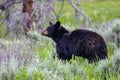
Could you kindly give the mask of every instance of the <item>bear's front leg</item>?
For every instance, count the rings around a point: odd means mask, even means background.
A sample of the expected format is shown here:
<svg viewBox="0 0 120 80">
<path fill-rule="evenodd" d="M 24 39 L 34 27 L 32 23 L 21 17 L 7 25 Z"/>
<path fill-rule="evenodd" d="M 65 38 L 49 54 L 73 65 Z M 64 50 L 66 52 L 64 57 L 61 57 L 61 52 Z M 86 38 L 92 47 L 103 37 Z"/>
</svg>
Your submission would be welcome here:
<svg viewBox="0 0 120 80">
<path fill-rule="evenodd" d="M 59 58 L 59 59 L 64 60 L 68 60 L 68 61 L 72 58 L 72 54 L 71 56 L 68 51 L 65 49 L 63 49 L 57 48 L 57 54 Z"/>
</svg>

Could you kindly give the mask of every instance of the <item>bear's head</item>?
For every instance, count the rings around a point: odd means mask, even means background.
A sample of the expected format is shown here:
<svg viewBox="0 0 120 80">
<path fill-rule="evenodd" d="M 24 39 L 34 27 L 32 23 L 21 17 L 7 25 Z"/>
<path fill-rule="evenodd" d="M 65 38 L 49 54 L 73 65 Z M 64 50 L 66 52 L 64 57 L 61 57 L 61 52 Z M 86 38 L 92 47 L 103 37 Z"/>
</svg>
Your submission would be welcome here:
<svg viewBox="0 0 120 80">
<path fill-rule="evenodd" d="M 49 22 L 49 25 L 47 29 L 42 32 L 42 35 L 45 36 L 51 37 L 55 42 L 59 41 L 62 36 L 66 33 L 68 33 L 68 32 L 65 28 L 61 26 L 60 21 L 58 21 L 54 24 L 51 22 Z"/>
</svg>

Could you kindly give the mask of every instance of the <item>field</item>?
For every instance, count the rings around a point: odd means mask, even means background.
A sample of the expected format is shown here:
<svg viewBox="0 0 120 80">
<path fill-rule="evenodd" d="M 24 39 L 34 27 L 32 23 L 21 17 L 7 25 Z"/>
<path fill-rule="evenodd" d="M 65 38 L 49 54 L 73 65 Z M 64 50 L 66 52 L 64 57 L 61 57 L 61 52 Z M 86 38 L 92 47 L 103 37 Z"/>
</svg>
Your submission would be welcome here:
<svg viewBox="0 0 120 80">
<path fill-rule="evenodd" d="M 0 76 L 0 80 L 120 80 L 120 43 L 116 40 L 119 38 L 120 40 L 120 1 L 115 0 L 117 1 L 106 1 L 83 2 L 81 6 L 87 15 L 90 19 L 90 25 L 89 29 L 98 33 L 102 35 L 104 38 L 107 44 L 108 50 L 108 59 L 99 61 L 95 63 L 89 64 L 87 60 L 81 57 L 76 57 L 76 59 L 71 59 L 70 62 L 66 61 L 62 61 L 58 59 L 56 53 L 55 48 L 55 44 L 52 40 L 52 39 L 42 36 L 40 32 L 36 31 L 32 32 L 29 32 L 30 39 L 26 39 L 24 35 L 21 39 L 19 39 L 15 38 L 11 39 L 4 37 L 5 30 L 6 28 L 4 26 L 0 27 Z M 79 22 L 75 20 L 74 12 L 69 12 L 74 9 L 66 2 L 65 3 L 65 7 L 62 11 L 63 14 L 61 15 L 60 20 L 61 21 L 63 26 L 69 30 L 73 30 L 82 27 L 79 25 L 83 23 L 82 22 L 78 23 Z M 102 24 L 111 21 L 111 20 L 115 20 L 110 23 L 112 24 L 104 28 Z M 61 6 L 58 2 L 58 7 Z M 67 10 L 69 7 L 69 11 Z M 118 30 L 118 35 L 117 33 Z"/>
</svg>

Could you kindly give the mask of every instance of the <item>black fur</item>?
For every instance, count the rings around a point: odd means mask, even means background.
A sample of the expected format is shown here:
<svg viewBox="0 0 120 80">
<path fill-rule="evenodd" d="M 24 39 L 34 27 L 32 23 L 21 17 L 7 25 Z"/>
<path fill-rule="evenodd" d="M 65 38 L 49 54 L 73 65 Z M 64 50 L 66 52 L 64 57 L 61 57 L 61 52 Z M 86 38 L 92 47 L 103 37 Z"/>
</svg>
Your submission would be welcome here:
<svg viewBox="0 0 120 80">
<path fill-rule="evenodd" d="M 48 35 L 45 35 L 52 38 L 56 43 L 56 51 L 60 59 L 65 60 L 70 60 L 72 57 L 72 55 L 76 56 L 80 56 L 84 58 L 87 58 L 89 61 L 90 62 L 107 58 L 107 47 L 105 42 L 103 38 L 98 34 L 92 31 L 80 29 L 79 30 L 75 30 L 71 32 L 70 32 L 60 25 L 60 22 L 59 21 L 54 24 L 49 23 L 51 24 L 50 25 L 45 31 L 49 32 L 48 33 Z M 44 35 L 44 31 L 42 34 Z"/>
</svg>

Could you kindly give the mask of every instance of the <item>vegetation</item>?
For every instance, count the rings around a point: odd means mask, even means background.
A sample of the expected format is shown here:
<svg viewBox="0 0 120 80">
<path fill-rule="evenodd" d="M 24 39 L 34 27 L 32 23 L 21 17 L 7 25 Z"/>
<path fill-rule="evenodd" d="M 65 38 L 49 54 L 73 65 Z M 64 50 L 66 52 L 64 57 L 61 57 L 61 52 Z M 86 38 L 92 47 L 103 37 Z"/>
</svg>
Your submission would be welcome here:
<svg viewBox="0 0 120 80">
<path fill-rule="evenodd" d="M 91 23 L 91 24 L 96 23 L 98 24 L 109 21 L 116 18 L 120 18 L 120 11 L 118 6 L 120 5 L 120 1 L 116 1 L 110 0 L 112 1 L 105 1 L 107 0 L 103 1 L 98 1 L 94 0 L 96 1 L 86 2 L 82 2 L 80 8 L 84 8 L 83 9 L 87 15 L 88 16 L 89 16 Z M 63 16 L 62 14 L 60 20 L 64 22 L 62 23 L 66 23 L 66 22 L 70 23 L 77 24 L 77 20 L 76 22 L 75 17 L 74 13 L 75 13 L 73 8 L 67 3 L 69 2 L 65 2 L 65 6 L 63 10 L 63 14 L 64 12 Z M 60 3 L 59 6 L 61 6 Z M 69 8 L 69 12 L 68 10 Z M 74 12 L 71 12 L 72 11 Z"/>
<path fill-rule="evenodd" d="M 27 40 L 23 35 L 19 40 L 18 38 L 14 38 L 10 39 L 9 37 L 5 37 L 6 26 L 4 25 L 0 26 L 0 80 L 119 80 L 120 78 L 120 50 L 119 43 L 120 42 L 115 39 L 120 39 L 120 28 L 117 27 L 120 27 L 120 11 L 119 9 L 120 1 L 115 0 L 115 1 L 111 0 L 111 1 L 106 0 L 104 1 L 96 0 L 93 2 L 83 2 L 81 7 L 85 10 L 85 13 L 90 17 L 91 25 L 92 25 L 90 29 L 94 31 L 95 31 L 103 36 L 107 43 L 108 49 L 108 54 L 109 56 L 107 60 L 102 60 L 98 62 L 90 64 L 88 62 L 86 59 L 79 57 L 78 56 L 75 60 L 73 59 L 72 58 L 70 62 L 66 61 L 62 61 L 57 58 L 55 48 L 55 44 L 52 40 L 41 35 L 37 30 L 33 32 L 29 32 L 29 37 Z M 63 14 L 61 15 L 60 20 L 63 23 L 61 24 L 67 28 L 67 29 L 72 30 L 80 28 L 80 26 L 79 26 L 82 22 L 80 23 L 76 20 L 75 19 L 73 13 L 75 13 L 70 11 L 74 9 L 66 2 L 65 1 L 65 5 L 63 10 L 62 11 Z M 112 25 L 108 25 L 107 28 L 102 25 L 103 23 L 111 21 L 111 20 L 116 20 L 110 23 Z M 59 8 L 59 3 L 57 3 Z M 69 7 L 69 11 L 67 10 Z"/>
<path fill-rule="evenodd" d="M 103 60 L 96 63 L 89 64 L 87 60 L 82 58 L 77 57 L 76 60 L 73 60 L 73 58 L 70 62 L 66 61 L 59 61 L 57 57 L 53 58 L 54 55 L 55 57 L 55 48 L 54 44 L 51 39 L 45 38 L 40 34 L 36 32 L 32 32 L 30 33 L 34 35 L 35 38 L 37 36 L 39 40 L 36 41 L 33 37 L 33 39 L 23 40 L 17 40 L 11 41 L 1 40 L 0 43 L 0 47 L 1 54 L 0 59 L 1 57 L 0 69 L 1 67 L 0 76 L 1 80 L 43 80 L 64 80 L 62 79 L 71 80 L 87 80 L 91 79 L 96 80 L 104 80 L 105 77 L 108 80 L 119 80 L 120 72 L 120 51 L 116 46 L 114 43 L 108 43 L 108 50 L 109 56 L 108 60 Z"/>
<path fill-rule="evenodd" d="M 83 7 L 85 11 L 86 14 L 87 12 L 87 14 L 93 22 L 100 22 L 98 23 L 102 22 L 100 23 L 105 22 L 106 22 L 114 18 L 120 18 L 120 14 L 118 13 L 120 13 L 118 5 L 120 5 L 120 1 L 107 1 L 99 2 L 95 1 L 97 2 L 93 2 L 87 3 L 87 2 L 82 4 Z"/>
</svg>

